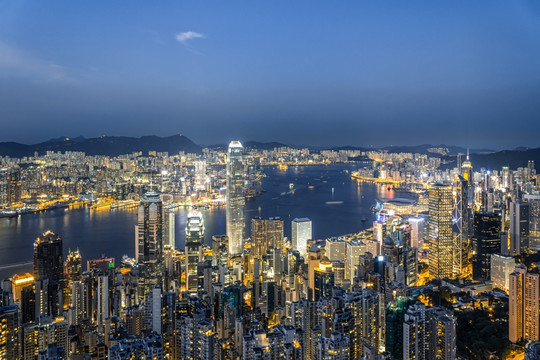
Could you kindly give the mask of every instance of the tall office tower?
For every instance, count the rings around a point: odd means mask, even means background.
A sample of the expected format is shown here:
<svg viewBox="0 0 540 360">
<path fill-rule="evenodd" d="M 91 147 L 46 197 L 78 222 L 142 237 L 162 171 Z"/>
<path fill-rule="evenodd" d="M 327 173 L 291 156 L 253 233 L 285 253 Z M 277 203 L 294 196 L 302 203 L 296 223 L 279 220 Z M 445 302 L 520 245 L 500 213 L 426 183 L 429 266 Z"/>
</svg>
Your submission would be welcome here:
<svg viewBox="0 0 540 360">
<path fill-rule="evenodd" d="M 531 250 L 536 251 L 540 251 L 540 194 L 525 194 L 524 197 L 525 201 L 529 204 L 530 208 L 529 217 L 529 246 Z"/>
<path fill-rule="evenodd" d="M 9 205 L 8 200 L 7 190 L 8 186 L 7 187 L 8 179 L 8 171 L 9 170 L 0 168 L 0 209 Z"/>
<path fill-rule="evenodd" d="M 468 181 L 462 176 L 458 176 L 455 188 L 456 196 L 454 205 L 452 221 L 453 227 L 452 227 L 454 239 L 454 254 L 460 254 L 460 256 L 455 256 L 454 261 L 454 267 L 459 267 L 459 271 L 460 273 L 467 268 L 468 264 L 469 247 L 471 231 L 470 226 L 472 222 L 471 219 L 471 213 L 468 202 Z M 467 169 L 462 167 L 462 170 Z"/>
<path fill-rule="evenodd" d="M 36 307 L 35 302 L 36 300 L 34 284 L 33 285 L 22 288 L 21 293 L 20 302 L 21 320 L 23 324 L 30 322 L 35 321 L 36 317 Z"/>
<path fill-rule="evenodd" d="M 403 246 L 402 249 L 402 264 L 398 264 L 403 267 L 404 273 L 404 284 L 408 286 L 414 286 L 417 280 L 418 276 L 418 251 L 416 247 Z"/>
<path fill-rule="evenodd" d="M 14 204 L 20 202 L 21 198 L 21 173 L 19 169 L 14 169 L 9 172 L 7 179 L 7 204 Z"/>
<path fill-rule="evenodd" d="M 522 265 L 517 265 L 514 272 L 509 277 L 510 282 L 509 309 L 509 340 L 514 343 L 522 340 L 535 341 L 540 340 L 539 335 L 540 324 L 539 321 L 539 289 L 540 275 L 536 274 L 528 273 L 526 267 Z"/>
<path fill-rule="evenodd" d="M 109 318 L 109 311 L 110 307 L 109 298 L 109 276 L 98 276 L 97 289 L 95 295 L 97 298 L 97 314 L 98 332 L 103 335 L 104 331 L 106 322 Z"/>
<path fill-rule="evenodd" d="M 71 291 L 71 310 L 72 316 L 71 325 L 79 325 L 85 320 L 90 318 L 90 307 L 91 305 L 88 300 L 91 298 L 91 289 L 89 289 L 88 282 L 80 280 L 72 282 Z"/>
<path fill-rule="evenodd" d="M 469 152 L 469 150 L 467 150 L 467 154 L 466 159 L 461 165 L 461 175 L 465 181 L 471 183 L 473 179 L 472 178 L 472 165 L 470 161 Z"/>
<path fill-rule="evenodd" d="M 234 257 L 242 254 L 244 246 L 245 222 L 245 165 L 243 159 L 243 145 L 238 141 L 233 141 L 229 144 L 227 160 L 227 179 L 226 202 L 226 225 L 227 235 L 229 239 L 229 256 Z"/>
<path fill-rule="evenodd" d="M 19 351 L 20 345 L 20 317 L 18 305 L 9 305 L 7 306 L 0 307 L 0 358 L 5 359 L 19 359 L 20 355 Z"/>
<path fill-rule="evenodd" d="M 388 305 L 386 311 L 386 316 L 385 343 L 386 351 L 390 352 L 393 358 L 398 359 L 403 359 L 403 334 L 404 336 L 403 327 L 407 309 L 417 301 L 412 298 L 406 297 L 397 297 L 396 301 L 391 301 Z"/>
<path fill-rule="evenodd" d="M 314 279 L 315 269 L 319 267 L 319 264 L 322 258 L 322 254 L 321 249 L 317 246 L 313 244 L 309 250 L 308 259 L 308 280 L 307 295 L 306 293 L 308 299 L 313 300 L 314 296 L 313 292 L 315 287 Z"/>
<path fill-rule="evenodd" d="M 206 189 L 206 169 L 207 165 L 205 160 L 198 160 L 196 161 L 195 162 L 195 190 L 200 191 L 202 191 Z"/>
<path fill-rule="evenodd" d="M 452 190 L 451 186 L 440 183 L 431 184 L 429 191 L 429 272 L 431 277 L 446 278 L 452 278 L 456 277 L 460 274 L 461 268 L 459 264 L 461 259 L 461 251 L 457 252 L 457 248 L 454 245 L 454 240 L 452 228 L 452 215 L 453 205 Z"/>
<path fill-rule="evenodd" d="M 299 251 L 300 255 L 304 257 L 306 256 L 308 251 L 307 246 L 307 242 L 312 239 L 312 223 L 310 219 L 306 218 L 295 218 L 292 222 L 292 244 L 293 250 Z"/>
<path fill-rule="evenodd" d="M 272 246 L 275 249 L 282 249 L 283 231 L 284 221 L 278 217 L 274 218 L 264 219 L 260 217 L 256 217 L 251 220 L 251 234 L 252 250 L 253 256 L 260 258 L 268 253 L 268 247 Z"/>
<path fill-rule="evenodd" d="M 529 249 L 529 223 L 530 205 L 519 200 L 510 202 L 510 225 L 509 229 L 510 247 L 510 255 L 519 255 Z"/>
<path fill-rule="evenodd" d="M 58 235 L 48 229 L 40 236 L 36 240 L 34 244 L 34 277 L 36 280 L 36 307 L 39 311 L 36 316 L 46 315 L 55 316 L 61 315 L 63 308 L 63 245 L 62 240 Z"/>
<path fill-rule="evenodd" d="M 510 189 L 512 186 L 512 180 L 511 173 L 508 166 L 503 166 L 501 170 L 501 187 L 506 189 Z"/>
<path fill-rule="evenodd" d="M 81 279 L 82 273 L 82 259 L 79 250 L 73 251 L 69 250 L 68 254 L 64 263 L 64 276 L 65 280 L 64 293 L 64 307 L 67 308 L 71 302 L 72 286 L 73 282 Z"/>
<path fill-rule="evenodd" d="M 411 246 L 421 250 L 423 246 L 424 242 L 424 230 L 425 222 L 424 218 L 418 217 L 409 217 L 408 222 L 411 229 Z"/>
<path fill-rule="evenodd" d="M 161 334 L 162 318 L 162 310 L 161 287 L 157 284 L 152 290 L 146 294 L 145 299 L 145 328 L 148 332 L 152 331 L 158 334 Z"/>
<path fill-rule="evenodd" d="M 161 285 L 163 272 L 162 260 L 163 242 L 163 215 L 162 202 L 157 193 L 153 192 L 148 192 L 142 200 L 138 212 L 138 223 L 135 228 L 136 232 L 135 257 L 139 265 L 139 300 L 143 299 L 146 293 L 150 292 L 156 285 Z"/>
<path fill-rule="evenodd" d="M 379 244 L 379 248 L 382 244 L 383 243 L 387 233 L 386 223 L 383 222 L 379 220 L 373 222 L 373 239 Z"/>
<path fill-rule="evenodd" d="M 501 289 L 508 293 L 510 288 L 509 277 L 514 270 L 516 266 L 515 259 L 512 257 L 499 254 L 491 254 L 490 273 L 490 279 L 493 283 L 493 287 Z"/>
<path fill-rule="evenodd" d="M 332 264 L 326 256 L 320 260 L 319 266 L 314 269 L 314 276 L 313 299 L 316 301 L 323 297 L 331 298 L 331 296 L 335 281 L 334 274 L 332 270 Z"/>
<path fill-rule="evenodd" d="M 360 263 L 360 256 L 365 254 L 366 250 L 366 245 L 362 241 L 358 240 L 353 240 L 346 243 L 346 254 L 345 275 L 345 279 L 352 281 L 354 279 L 357 268 Z"/>
<path fill-rule="evenodd" d="M 196 293 L 198 290 L 198 266 L 202 259 L 202 244 L 204 240 L 204 221 L 201 212 L 197 211 L 191 211 L 188 216 L 186 227 L 186 242 L 185 247 L 186 269 L 186 290 L 192 293 Z"/>
<path fill-rule="evenodd" d="M 168 209 L 163 209 L 163 246 L 166 247 L 166 246 L 172 249 L 175 249 L 175 214 L 172 210 Z"/>
<path fill-rule="evenodd" d="M 349 360 L 350 358 L 349 354 L 350 342 L 349 335 L 338 332 L 332 332 L 330 337 L 326 337 L 322 336 L 318 339 L 317 344 L 317 355 L 316 359 L 325 360 Z"/>
<path fill-rule="evenodd" d="M 475 280 L 487 280 L 490 278 L 491 262 L 491 255 L 499 252 L 501 245 L 501 220 L 499 215 L 494 213 L 474 213 L 474 228 L 472 240 L 473 256 L 472 262 L 473 278 Z"/>
</svg>

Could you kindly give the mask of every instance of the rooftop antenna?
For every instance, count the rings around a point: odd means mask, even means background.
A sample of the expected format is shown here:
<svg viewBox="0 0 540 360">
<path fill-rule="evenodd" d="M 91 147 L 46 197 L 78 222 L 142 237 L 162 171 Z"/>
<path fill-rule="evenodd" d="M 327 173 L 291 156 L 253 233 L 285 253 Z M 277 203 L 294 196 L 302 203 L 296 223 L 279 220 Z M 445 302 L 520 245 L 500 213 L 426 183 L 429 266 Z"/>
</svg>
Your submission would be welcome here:
<svg viewBox="0 0 540 360">
<path fill-rule="evenodd" d="M 466 160 L 469 161 L 469 148 L 467 148 L 467 151 Z"/>
</svg>

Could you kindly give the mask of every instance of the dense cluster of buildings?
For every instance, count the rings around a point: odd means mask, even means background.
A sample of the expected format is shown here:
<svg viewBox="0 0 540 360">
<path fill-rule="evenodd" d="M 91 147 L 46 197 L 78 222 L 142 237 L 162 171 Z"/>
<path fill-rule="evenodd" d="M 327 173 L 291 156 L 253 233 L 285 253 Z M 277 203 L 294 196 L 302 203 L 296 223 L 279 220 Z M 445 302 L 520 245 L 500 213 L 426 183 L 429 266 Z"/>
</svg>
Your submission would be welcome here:
<svg viewBox="0 0 540 360">
<path fill-rule="evenodd" d="M 436 286 L 428 281 L 438 278 L 451 286 L 475 286 L 501 290 L 509 295 L 509 339 L 513 342 L 528 341 L 528 354 L 534 354 L 539 336 L 539 277 L 536 265 L 524 266 L 522 258 L 540 249 L 540 201 L 533 162 L 526 169 L 474 172 L 468 157 L 453 170 L 436 170 L 440 163 L 424 155 L 368 153 L 375 165 L 358 173 L 365 179 L 389 180 L 398 183 L 405 179 L 419 194 L 418 202 L 382 202 L 372 229 L 355 236 L 313 240 L 310 218 L 292 219 L 290 239 L 284 232 L 284 220 L 276 217 L 247 219 L 245 209 L 246 188 L 251 187 L 254 164 L 321 161 L 305 150 L 264 152 L 256 156 L 246 151 L 240 142 L 232 141 L 225 154 L 207 151 L 205 160 L 189 155 L 167 156 L 86 157 L 82 154 L 46 154 L 49 162 L 60 164 L 67 181 L 54 184 L 69 192 L 65 184 L 74 184 L 73 194 L 96 193 L 137 194 L 138 220 L 135 229 L 134 258 L 88 260 L 85 268 L 79 251 L 65 252 L 61 236 L 47 229 L 34 243 L 34 273 L 18 274 L 2 282 L 0 301 L 0 359 L 258 359 L 348 360 L 365 359 L 456 359 L 457 318 L 453 308 L 434 305 L 422 294 Z M 204 243 L 205 228 L 202 213 L 193 209 L 187 218 L 185 249 L 176 249 L 174 238 L 174 215 L 166 205 L 178 196 L 220 198 L 226 203 L 226 235 L 212 234 L 212 243 Z M 38 167 L 33 171 L 20 169 L 23 161 L 1 160 L 12 167 L 1 175 L 11 204 L 39 194 L 52 175 L 50 166 Z M 325 160 L 359 156 L 355 153 L 320 153 Z M 140 187 L 128 177 L 141 170 L 138 177 Z M 249 235 L 245 232 L 247 220 L 251 223 Z M 123 190 L 120 180 L 131 181 Z M 209 163 L 224 165 L 210 170 Z M 86 164 L 81 168 L 74 165 L 78 160 Z M 91 174 L 99 166 L 101 175 Z"/>
</svg>

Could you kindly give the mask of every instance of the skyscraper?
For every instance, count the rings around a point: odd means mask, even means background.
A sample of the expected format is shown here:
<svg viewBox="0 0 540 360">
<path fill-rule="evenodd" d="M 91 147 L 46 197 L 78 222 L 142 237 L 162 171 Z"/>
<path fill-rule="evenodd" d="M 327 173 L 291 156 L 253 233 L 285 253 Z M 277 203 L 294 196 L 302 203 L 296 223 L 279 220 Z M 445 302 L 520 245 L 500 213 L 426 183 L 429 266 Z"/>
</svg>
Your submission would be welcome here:
<svg viewBox="0 0 540 360">
<path fill-rule="evenodd" d="M 452 215 L 453 205 L 452 190 L 451 186 L 440 183 L 431 184 L 429 191 L 429 270 L 430 276 L 442 278 L 446 277 L 451 278 L 455 277 L 460 274 L 461 268 L 456 265 L 457 261 L 454 261 L 457 256 L 461 257 L 461 252 L 456 254 L 456 246 L 454 246 L 454 240 L 452 228 Z"/>
<path fill-rule="evenodd" d="M 0 207 L 4 207 L 8 205 L 9 204 L 7 199 L 8 199 L 7 191 L 8 185 L 7 187 L 8 177 L 8 171 L 9 170 L 0 168 Z"/>
<path fill-rule="evenodd" d="M 515 260 L 513 257 L 496 254 L 492 254 L 491 259 L 490 268 L 491 266 L 490 275 L 490 280 L 492 281 L 495 288 L 499 288 L 509 293 L 510 284 L 509 283 L 509 276 L 514 270 L 516 265 Z"/>
<path fill-rule="evenodd" d="M 198 290 L 198 266 L 202 259 L 202 243 L 204 239 L 204 225 L 201 212 L 197 211 L 191 211 L 188 215 L 186 230 L 185 256 L 186 260 L 186 290 L 192 293 L 196 293 Z"/>
<path fill-rule="evenodd" d="M 526 267 L 522 265 L 517 265 L 514 272 L 510 274 L 509 309 L 509 340 L 514 343 L 522 340 L 535 341 L 539 340 L 540 323 L 539 322 L 539 291 L 540 275 L 536 274 L 528 273 Z"/>
<path fill-rule="evenodd" d="M 509 230 L 510 244 L 510 255 L 518 255 L 529 249 L 529 215 L 530 205 L 519 200 L 510 202 L 510 226 Z"/>
<path fill-rule="evenodd" d="M 524 197 L 525 201 L 529 204 L 530 208 L 529 217 L 529 246 L 532 250 L 536 251 L 540 251 L 540 194 L 525 194 Z"/>
<path fill-rule="evenodd" d="M 62 239 L 54 232 L 47 230 L 41 236 L 37 238 L 34 244 L 34 277 L 36 281 L 36 307 L 39 311 L 36 316 L 44 315 L 57 316 L 61 314 L 63 307 L 63 246 Z"/>
<path fill-rule="evenodd" d="M 20 202 L 21 198 L 21 171 L 18 169 L 13 169 L 9 174 L 7 178 L 7 203 L 12 204 Z"/>
<path fill-rule="evenodd" d="M 142 200 L 138 212 L 138 223 L 136 226 L 136 248 L 135 257 L 139 265 L 139 299 L 142 299 L 146 293 L 152 290 L 155 285 L 161 285 L 161 281 L 163 273 L 162 269 L 163 233 L 163 215 L 162 202 L 157 193 L 153 192 L 148 192 Z"/>
<path fill-rule="evenodd" d="M 226 225 L 227 235 L 229 239 L 229 256 L 236 256 L 242 254 L 243 248 L 245 225 L 244 210 L 245 212 L 245 197 L 244 193 L 245 185 L 245 166 L 243 160 L 243 145 L 238 141 L 233 141 L 229 144 L 227 160 L 227 181 L 226 204 Z"/>
<path fill-rule="evenodd" d="M 276 249 L 281 249 L 283 237 L 283 220 L 279 218 L 273 218 L 265 219 L 258 217 L 251 219 L 251 233 L 252 251 L 254 256 L 259 257 L 266 255 L 270 246 Z"/>
<path fill-rule="evenodd" d="M 493 213 L 474 213 L 474 230 L 472 239 L 473 253 L 472 266 L 473 264 L 473 279 L 478 280 L 487 280 L 490 278 L 491 262 L 491 255 L 499 252 L 501 244 L 501 224 L 500 215 Z"/>
<path fill-rule="evenodd" d="M 305 257 L 307 254 L 307 241 L 312 239 L 312 223 L 310 219 L 306 218 L 295 218 L 292 222 L 292 244 L 293 250 L 299 251 L 300 255 Z"/>
</svg>

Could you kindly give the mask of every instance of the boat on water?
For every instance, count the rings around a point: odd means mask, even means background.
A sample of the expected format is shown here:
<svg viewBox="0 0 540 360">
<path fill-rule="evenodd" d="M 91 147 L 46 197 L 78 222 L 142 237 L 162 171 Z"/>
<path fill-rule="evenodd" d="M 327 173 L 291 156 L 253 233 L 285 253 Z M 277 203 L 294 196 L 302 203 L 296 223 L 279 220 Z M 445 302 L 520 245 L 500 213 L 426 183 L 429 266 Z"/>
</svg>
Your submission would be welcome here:
<svg viewBox="0 0 540 360">
<path fill-rule="evenodd" d="M 287 170 L 288 168 L 289 167 L 285 164 L 279 164 L 278 167 L 280 170 Z"/>
</svg>

